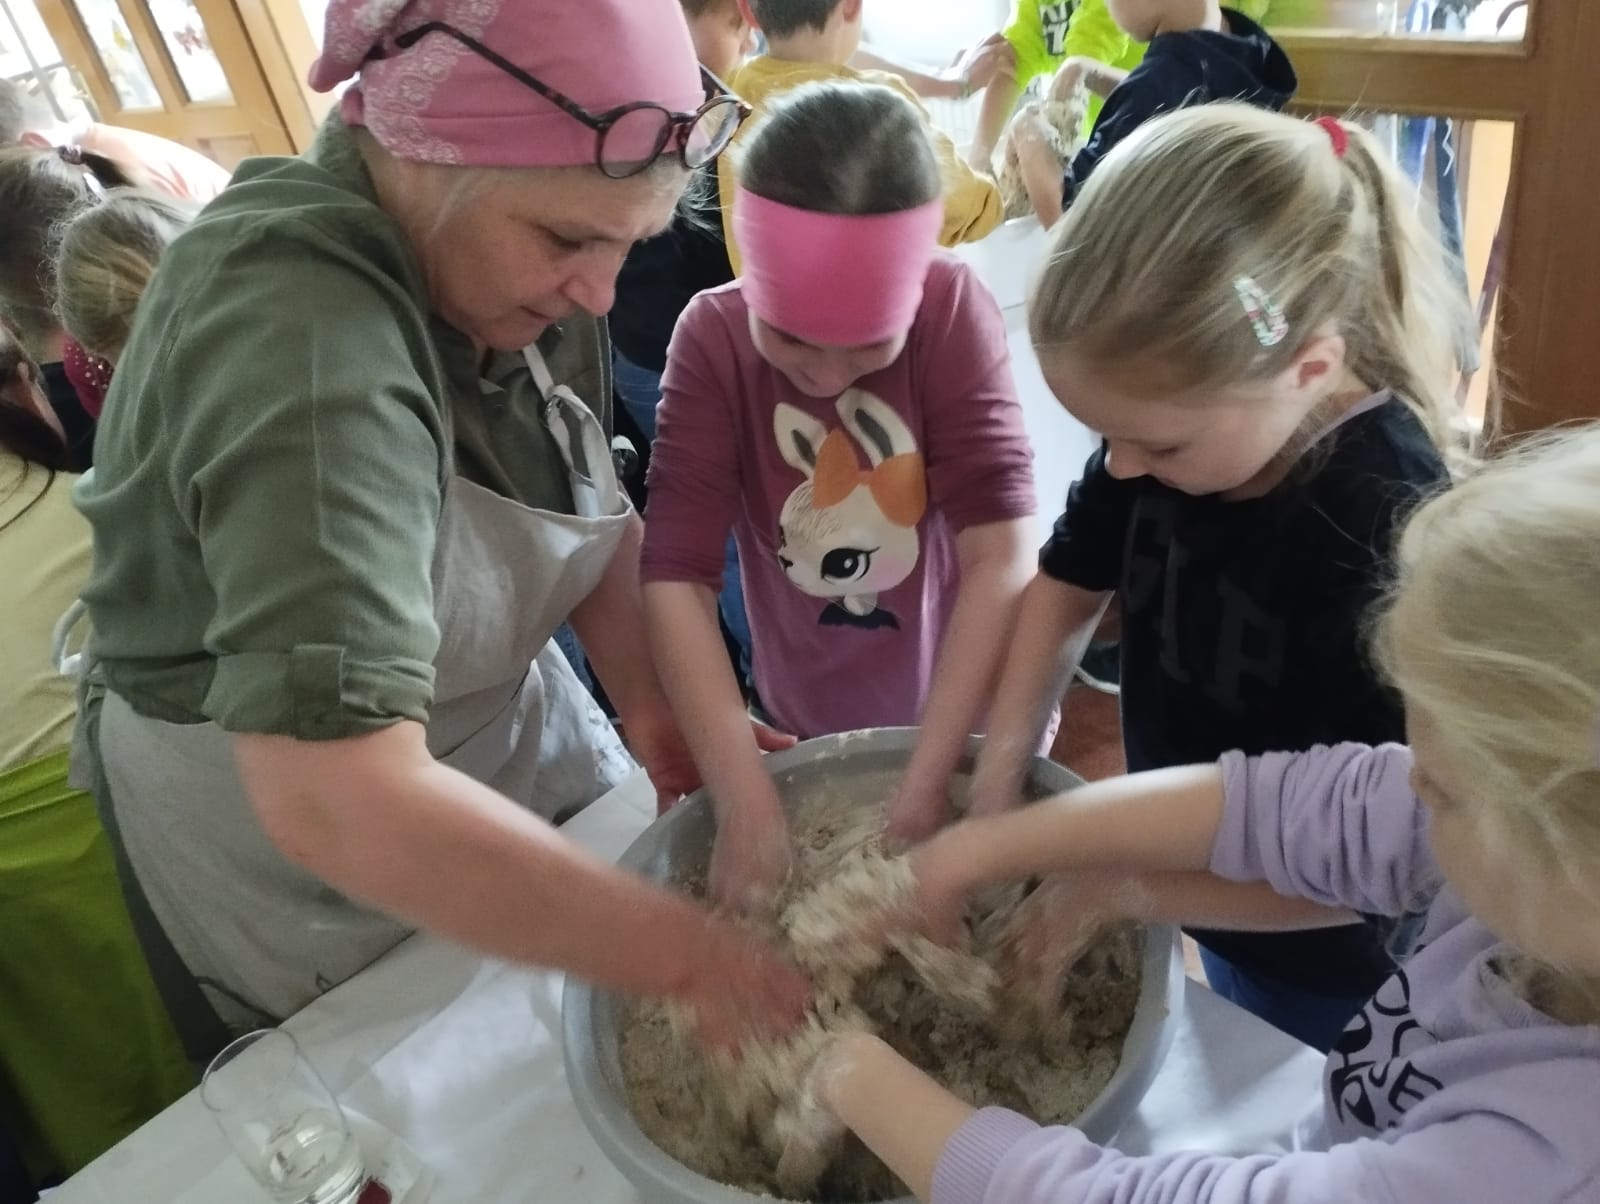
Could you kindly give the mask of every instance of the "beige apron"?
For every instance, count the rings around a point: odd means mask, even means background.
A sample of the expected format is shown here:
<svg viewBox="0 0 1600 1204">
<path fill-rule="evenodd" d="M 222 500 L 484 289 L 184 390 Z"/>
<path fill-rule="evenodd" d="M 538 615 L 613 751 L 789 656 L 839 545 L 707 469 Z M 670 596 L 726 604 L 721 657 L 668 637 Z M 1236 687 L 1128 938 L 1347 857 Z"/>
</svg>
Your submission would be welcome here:
<svg viewBox="0 0 1600 1204">
<path fill-rule="evenodd" d="M 432 576 L 436 619 L 441 635 L 426 741 L 434 756 L 552 821 L 563 819 L 622 781 L 635 767 L 608 722 L 550 637 L 601 578 L 631 517 L 601 424 L 564 386 L 556 388 L 537 349 L 529 347 L 524 355 L 545 402 L 544 419 L 568 464 L 575 514 L 532 509 L 455 476 L 448 482 L 439 524 Z M 229 734 L 212 724 L 176 725 L 141 716 L 113 692 L 106 692 L 98 720 L 98 750 L 112 813 L 109 823 L 153 918 L 224 1024 L 232 1030 L 286 1017 L 392 948 L 411 931 L 406 924 L 350 900 L 281 856 L 260 829 L 235 770 Z"/>
</svg>

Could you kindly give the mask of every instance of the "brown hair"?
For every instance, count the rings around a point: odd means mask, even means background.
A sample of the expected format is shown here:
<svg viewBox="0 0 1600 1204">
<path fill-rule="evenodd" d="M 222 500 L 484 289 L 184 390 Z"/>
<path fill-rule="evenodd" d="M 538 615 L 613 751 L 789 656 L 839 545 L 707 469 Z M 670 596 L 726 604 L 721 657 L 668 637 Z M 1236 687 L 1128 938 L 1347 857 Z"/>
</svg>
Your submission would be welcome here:
<svg viewBox="0 0 1600 1204">
<path fill-rule="evenodd" d="M 33 347 L 60 328 L 49 299 L 54 229 L 93 200 L 82 169 L 69 164 L 55 151 L 20 146 L 0 149 L 0 247 L 0 305 L 20 332 L 26 346 Z"/>
<path fill-rule="evenodd" d="M 1421 224 L 1405 181 L 1375 138 L 1357 126 L 1341 123 L 1337 131 L 1242 103 L 1226 102 L 1177 111 L 1146 123 L 1106 158 L 1054 232 L 1048 265 L 1034 295 L 1029 322 L 1037 348 L 1067 347 L 1110 371 L 1137 363 L 1173 371 L 1199 390 L 1267 379 L 1289 368 L 1310 334 L 1331 323 L 1344 335 L 1348 368 L 1370 388 L 1391 390 L 1418 414 L 1442 451 L 1466 457 L 1452 381 L 1456 349 L 1471 341 L 1469 304 L 1438 239 Z M 1239 294 L 1242 284 L 1260 292 L 1287 323 L 1288 336 L 1265 347 Z"/>
<path fill-rule="evenodd" d="M 50 475 L 45 484 L 46 490 L 55 472 L 69 470 L 71 466 L 68 450 L 62 439 L 40 416 L 11 396 L 11 388 L 19 382 L 25 372 L 36 382 L 39 378 L 39 369 L 26 352 L 19 334 L 11 324 L 0 318 L 0 448 L 16 456 L 28 464 L 45 468 Z"/>
</svg>

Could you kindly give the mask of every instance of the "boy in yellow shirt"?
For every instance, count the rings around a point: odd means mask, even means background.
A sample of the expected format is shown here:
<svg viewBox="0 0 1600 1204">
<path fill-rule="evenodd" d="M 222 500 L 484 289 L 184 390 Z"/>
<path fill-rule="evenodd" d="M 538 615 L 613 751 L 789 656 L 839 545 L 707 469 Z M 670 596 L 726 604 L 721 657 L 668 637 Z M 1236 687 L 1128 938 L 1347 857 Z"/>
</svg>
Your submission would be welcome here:
<svg viewBox="0 0 1600 1204">
<path fill-rule="evenodd" d="M 856 69 L 848 64 L 861 47 L 863 0 L 739 0 L 748 19 L 767 36 L 768 52 L 749 60 L 725 82 L 756 110 L 740 132 L 740 140 L 757 124 L 762 111 L 774 97 L 806 83 L 828 80 L 860 81 L 894 88 L 922 109 L 914 91 L 900 76 L 881 71 Z M 930 125 L 929 131 L 946 180 L 945 217 L 939 240 L 944 247 L 981 239 L 999 225 L 1004 215 L 999 190 L 992 177 L 963 163 L 950 137 Z M 742 262 L 733 234 L 732 212 L 737 151 L 731 147 L 719 160 L 723 225 L 731 264 L 737 276 Z"/>
<path fill-rule="evenodd" d="M 977 129 L 968 156 L 970 164 L 988 170 L 994 151 L 1023 91 L 1036 77 L 1054 75 L 1048 94 L 1059 99 L 1069 99 L 1080 83 L 1087 87 L 1089 97 L 1084 136 L 1091 132 L 1107 97 L 1143 59 L 1147 45 L 1128 36 L 1113 19 L 1105 0 L 1013 0 L 1010 16 L 999 36 L 1011 47 L 1015 58 L 1014 74 L 1000 73 L 985 89 Z M 1269 0 L 1232 0 L 1231 6 L 1257 21 L 1263 20 Z"/>
</svg>

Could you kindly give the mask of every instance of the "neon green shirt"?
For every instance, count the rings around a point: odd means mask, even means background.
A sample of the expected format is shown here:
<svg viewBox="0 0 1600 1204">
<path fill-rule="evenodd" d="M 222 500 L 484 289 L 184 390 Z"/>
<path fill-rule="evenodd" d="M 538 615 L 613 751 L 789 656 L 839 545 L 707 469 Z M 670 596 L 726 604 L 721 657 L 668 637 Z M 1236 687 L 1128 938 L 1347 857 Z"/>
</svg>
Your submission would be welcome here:
<svg viewBox="0 0 1600 1204">
<path fill-rule="evenodd" d="M 1034 78 L 1056 72 L 1068 57 L 1085 57 L 1129 72 L 1143 60 L 1146 45 L 1133 40 L 1115 23 L 1104 0 L 1014 0 L 1010 17 L 1002 34 L 1016 51 L 1018 67 L 1017 84 L 1025 88 Z M 1234 0 L 1228 6 L 1259 22 L 1264 22 L 1272 0 Z M 1091 128 L 1103 104 L 1103 98 L 1091 97 L 1087 113 L 1087 128 Z"/>
</svg>

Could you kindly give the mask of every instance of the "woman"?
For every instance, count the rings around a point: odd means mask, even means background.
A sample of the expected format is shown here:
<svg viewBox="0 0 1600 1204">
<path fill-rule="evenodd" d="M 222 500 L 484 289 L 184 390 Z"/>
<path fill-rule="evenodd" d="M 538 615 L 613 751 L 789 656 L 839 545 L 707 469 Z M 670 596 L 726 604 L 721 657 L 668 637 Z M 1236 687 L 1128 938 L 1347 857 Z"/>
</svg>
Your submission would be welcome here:
<svg viewBox="0 0 1600 1204">
<path fill-rule="evenodd" d="M 118 365 L 101 432 L 102 460 L 77 497 L 95 532 L 95 570 L 84 596 L 95 632 L 87 731 L 101 799 L 125 849 L 147 948 L 197 1055 L 232 1028 L 278 1019 L 359 970 L 418 926 L 501 957 L 558 967 L 617 991 L 674 997 L 695 1010 L 712 1043 L 797 1018 L 806 994 L 797 972 L 735 927 L 586 855 L 549 827 L 617 782 L 632 766 L 548 638 L 570 620 L 659 791 L 682 791 L 689 759 L 646 657 L 636 582 L 640 523 L 619 495 L 604 429 L 610 396 L 602 315 L 626 248 L 665 225 L 691 168 L 725 144 L 742 110 L 700 73 L 675 0 L 416 0 L 411 4 L 334 0 L 312 85 L 325 90 L 360 75 L 304 157 L 254 159 L 163 258 Z"/>
</svg>

